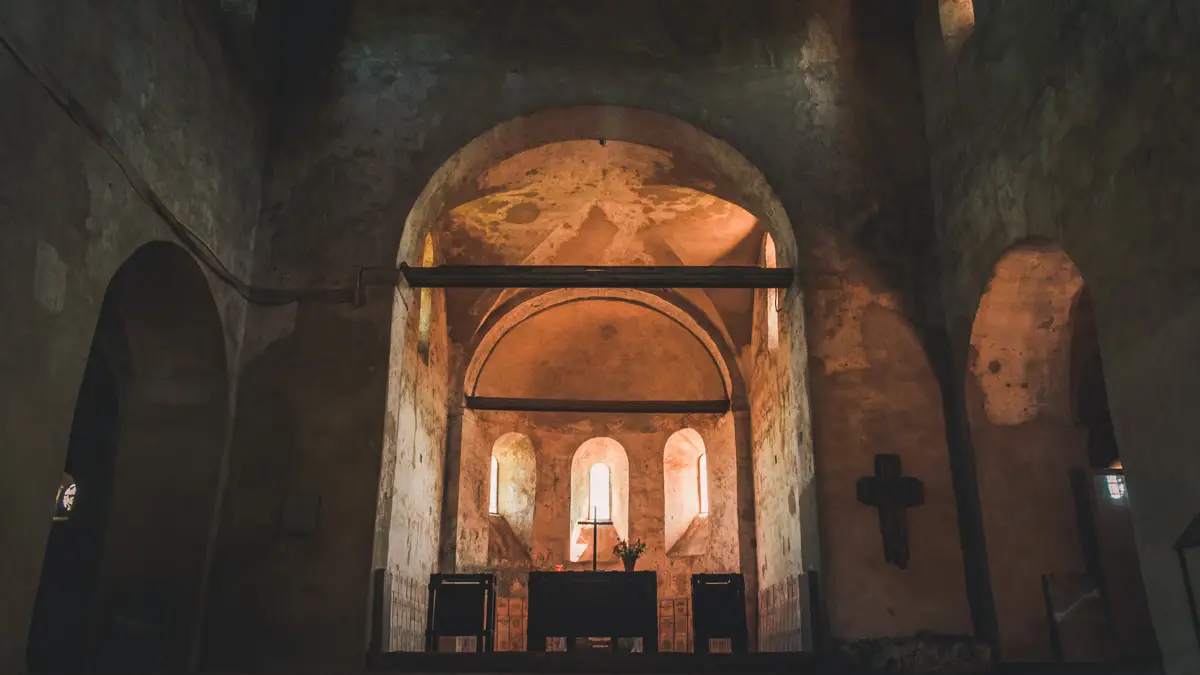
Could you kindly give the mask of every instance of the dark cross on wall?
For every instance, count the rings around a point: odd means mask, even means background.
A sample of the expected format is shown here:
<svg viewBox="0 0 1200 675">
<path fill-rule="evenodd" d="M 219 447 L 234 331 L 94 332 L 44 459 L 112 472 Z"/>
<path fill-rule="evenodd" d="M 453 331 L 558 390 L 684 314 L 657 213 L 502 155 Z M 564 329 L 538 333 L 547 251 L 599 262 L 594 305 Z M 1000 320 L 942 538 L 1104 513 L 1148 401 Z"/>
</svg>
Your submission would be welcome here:
<svg viewBox="0 0 1200 675">
<path fill-rule="evenodd" d="M 884 549 L 885 560 L 901 569 L 907 569 L 910 556 L 906 509 L 922 505 L 924 501 L 923 484 L 918 478 L 902 476 L 900 456 L 891 454 L 876 454 L 875 459 L 875 475 L 862 478 L 857 482 L 857 497 L 860 502 L 879 509 L 879 520 Z"/>
</svg>

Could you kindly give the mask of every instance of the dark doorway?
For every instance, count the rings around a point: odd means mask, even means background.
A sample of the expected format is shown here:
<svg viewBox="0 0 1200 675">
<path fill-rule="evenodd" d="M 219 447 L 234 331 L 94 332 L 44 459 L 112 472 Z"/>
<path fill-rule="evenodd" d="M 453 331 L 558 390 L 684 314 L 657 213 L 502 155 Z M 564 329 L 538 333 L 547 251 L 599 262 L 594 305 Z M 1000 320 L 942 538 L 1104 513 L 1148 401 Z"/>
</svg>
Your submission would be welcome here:
<svg viewBox="0 0 1200 675">
<path fill-rule="evenodd" d="M 1110 412 L 1093 305 L 1088 289 L 1084 287 L 1075 299 L 1071 319 L 1071 374 L 1076 422 L 1086 431 L 1088 470 L 1079 472 L 1074 481 L 1082 542 L 1089 574 L 1096 578 L 1103 592 L 1105 608 L 1113 634 L 1112 647 L 1116 659 L 1128 662 L 1156 662 L 1159 656 L 1143 582 L 1125 476 Z"/>
<path fill-rule="evenodd" d="M 203 272 L 189 254 L 172 244 L 154 243 L 139 248 L 115 274 L 106 292 L 77 400 L 27 644 L 27 663 L 31 673 L 112 672 L 134 673 L 185 670 L 196 650 L 214 518 L 217 507 L 228 404 L 224 336 L 218 313 Z"/>
</svg>

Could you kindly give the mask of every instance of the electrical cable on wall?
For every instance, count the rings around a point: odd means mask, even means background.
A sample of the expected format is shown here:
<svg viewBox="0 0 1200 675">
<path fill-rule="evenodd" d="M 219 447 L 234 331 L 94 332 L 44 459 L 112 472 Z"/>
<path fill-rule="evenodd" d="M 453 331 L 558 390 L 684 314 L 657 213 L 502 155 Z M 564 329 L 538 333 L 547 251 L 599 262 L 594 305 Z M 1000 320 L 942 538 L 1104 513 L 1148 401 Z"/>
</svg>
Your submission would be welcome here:
<svg viewBox="0 0 1200 675">
<path fill-rule="evenodd" d="M 180 220 L 162 200 L 131 162 L 115 140 L 76 99 L 72 97 L 51 73 L 23 56 L 8 37 L 4 26 L 0 23 L 0 42 L 22 68 L 41 85 L 55 103 L 82 130 L 117 164 L 133 190 L 165 223 L 182 246 L 193 255 L 219 280 L 230 287 L 248 302 L 263 305 L 282 305 L 297 302 L 315 302 L 339 304 L 361 303 L 363 288 L 370 272 L 387 272 L 386 285 L 395 284 L 395 271 L 384 268 L 359 268 L 354 286 L 295 289 L 267 288 L 253 286 L 232 272 L 204 239 Z"/>
<path fill-rule="evenodd" d="M 73 98 L 51 73 L 23 56 L 6 35 L 5 26 L 0 21 L 0 42 L 16 61 L 50 96 L 54 103 L 116 163 L 132 189 L 164 222 L 181 245 L 218 279 L 252 304 L 275 306 L 298 302 L 360 305 L 364 302 L 366 286 L 395 286 L 418 270 L 402 263 L 396 268 L 358 267 L 353 286 L 316 287 L 293 289 L 257 287 L 240 278 L 228 268 L 220 257 L 202 237 L 180 220 L 139 172 L 113 137 L 77 100 Z M 465 270 L 473 270 L 474 280 L 468 279 L 464 287 L 546 287 L 545 270 L 556 270 L 553 287 L 579 287 L 578 276 L 583 275 L 591 288 L 612 287 L 628 287 L 629 279 L 615 286 L 609 286 L 603 272 L 613 274 L 625 268 L 579 268 L 554 266 L 541 270 L 537 267 L 499 266 L 510 270 L 507 275 L 480 286 L 479 271 L 488 272 L 488 266 L 459 266 L 455 269 L 440 267 L 441 271 L 462 277 Z M 695 286 L 698 280 L 726 274 L 732 269 L 709 268 L 681 268 L 686 273 L 683 287 L 758 287 L 737 285 Z M 791 278 L 789 274 L 783 299 L 776 298 L 775 312 L 783 313 L 794 294 L 790 292 Z M 661 279 L 655 279 L 652 284 L 656 287 Z M 643 272 L 654 268 L 636 268 Z M 440 286 L 446 287 L 444 275 Z"/>
</svg>

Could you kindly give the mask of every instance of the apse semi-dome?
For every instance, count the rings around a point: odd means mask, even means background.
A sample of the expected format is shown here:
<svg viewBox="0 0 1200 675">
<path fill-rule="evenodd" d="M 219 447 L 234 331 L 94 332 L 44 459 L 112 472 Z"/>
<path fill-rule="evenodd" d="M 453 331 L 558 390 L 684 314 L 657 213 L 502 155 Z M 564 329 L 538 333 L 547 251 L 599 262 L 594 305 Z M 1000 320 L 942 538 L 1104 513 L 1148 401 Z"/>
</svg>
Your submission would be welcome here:
<svg viewBox="0 0 1200 675">
<path fill-rule="evenodd" d="M 507 332 L 488 353 L 472 392 L 475 396 L 493 397 L 613 400 L 718 400 L 726 397 L 722 374 L 702 341 L 675 320 L 647 306 L 624 300 L 597 298 L 559 304 L 530 316 Z"/>
</svg>

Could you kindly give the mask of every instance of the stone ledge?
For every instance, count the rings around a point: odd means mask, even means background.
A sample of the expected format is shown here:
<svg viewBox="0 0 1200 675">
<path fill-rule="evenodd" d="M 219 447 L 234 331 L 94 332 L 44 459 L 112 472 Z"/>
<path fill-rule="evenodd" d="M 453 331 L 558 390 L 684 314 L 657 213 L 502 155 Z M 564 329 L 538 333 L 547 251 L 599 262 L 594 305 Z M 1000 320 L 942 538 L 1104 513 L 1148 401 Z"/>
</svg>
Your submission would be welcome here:
<svg viewBox="0 0 1200 675">
<path fill-rule="evenodd" d="M 992 647 L 983 640 L 968 636 L 953 636 L 919 632 L 915 637 L 865 639 L 839 645 L 834 648 L 832 656 L 835 670 L 849 672 L 926 675 L 972 675 L 990 672 L 993 662 Z"/>
</svg>

